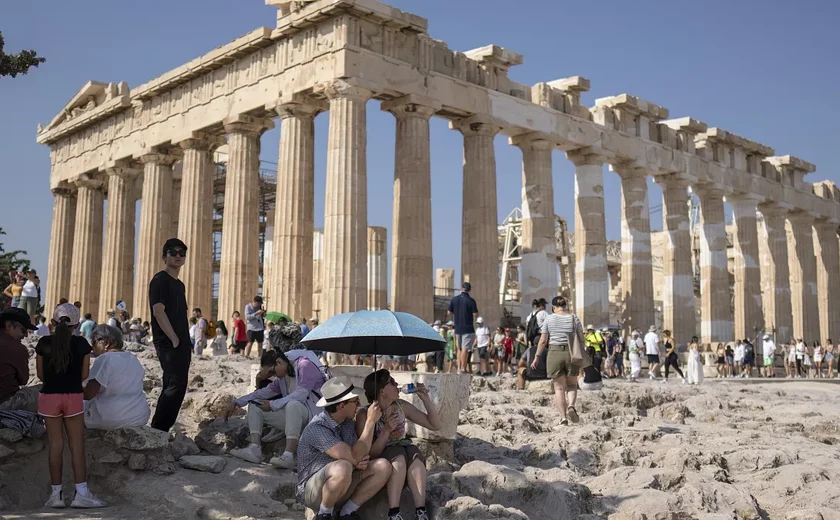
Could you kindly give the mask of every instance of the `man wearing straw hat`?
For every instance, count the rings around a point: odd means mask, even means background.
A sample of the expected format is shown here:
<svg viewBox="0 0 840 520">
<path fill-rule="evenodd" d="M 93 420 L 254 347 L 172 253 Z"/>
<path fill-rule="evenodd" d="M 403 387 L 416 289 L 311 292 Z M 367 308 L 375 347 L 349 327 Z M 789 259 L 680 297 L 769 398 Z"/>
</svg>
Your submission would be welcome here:
<svg viewBox="0 0 840 520">
<path fill-rule="evenodd" d="M 383 413 L 376 402 L 369 407 L 362 435 L 357 437 L 354 417 L 360 404 L 361 389 L 355 389 L 348 377 L 342 376 L 327 380 L 320 389 L 322 397 L 316 405 L 325 410 L 313 418 L 304 430 L 299 440 L 297 465 L 298 483 L 296 490 L 297 500 L 316 513 L 316 520 L 332 520 L 335 505 L 344 503 L 339 515 L 339 520 L 353 520 L 358 518 L 356 511 L 368 500 L 384 487 L 393 471 L 390 462 L 383 458 L 370 460 L 369 453 L 375 426 Z"/>
</svg>

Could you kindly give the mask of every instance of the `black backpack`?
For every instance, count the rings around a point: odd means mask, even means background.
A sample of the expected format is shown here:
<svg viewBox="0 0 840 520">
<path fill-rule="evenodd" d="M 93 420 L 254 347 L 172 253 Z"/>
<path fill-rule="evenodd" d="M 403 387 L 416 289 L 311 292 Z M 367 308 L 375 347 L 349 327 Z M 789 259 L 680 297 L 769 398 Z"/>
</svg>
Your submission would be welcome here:
<svg viewBox="0 0 840 520">
<path fill-rule="evenodd" d="M 534 345 L 536 340 L 538 339 L 540 335 L 539 326 L 537 322 L 537 313 L 535 312 L 531 317 L 528 322 L 526 328 L 526 335 L 529 345 Z"/>
</svg>

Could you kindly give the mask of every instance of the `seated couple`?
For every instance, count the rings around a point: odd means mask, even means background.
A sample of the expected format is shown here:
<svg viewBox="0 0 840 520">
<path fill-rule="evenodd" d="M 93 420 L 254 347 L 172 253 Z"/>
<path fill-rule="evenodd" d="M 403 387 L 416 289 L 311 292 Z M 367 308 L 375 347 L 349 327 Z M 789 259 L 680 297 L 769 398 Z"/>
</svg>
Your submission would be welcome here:
<svg viewBox="0 0 840 520">
<path fill-rule="evenodd" d="M 301 437 L 298 452 L 298 485 L 296 489 L 297 498 L 310 509 L 317 512 L 316 520 L 332 520 L 336 504 L 343 504 L 339 514 L 340 520 L 353 520 L 359 518 L 356 511 L 386 485 L 389 507 L 388 520 L 403 520 L 399 508 L 402 489 L 407 486 L 413 496 L 416 520 L 428 520 L 425 505 L 426 475 L 425 459 L 419 449 L 406 438 L 406 420 L 431 430 L 438 430 L 441 426 L 437 411 L 422 383 L 417 385 L 417 394 L 428 412 L 424 413 L 408 402 L 399 399 L 399 387 L 387 370 L 380 370 L 369 375 L 364 382 L 366 398 L 372 403 L 368 408 L 359 409 L 361 394 L 346 377 L 331 378 L 322 387 L 323 397 L 316 403 L 325 410 L 312 419 Z"/>
</svg>

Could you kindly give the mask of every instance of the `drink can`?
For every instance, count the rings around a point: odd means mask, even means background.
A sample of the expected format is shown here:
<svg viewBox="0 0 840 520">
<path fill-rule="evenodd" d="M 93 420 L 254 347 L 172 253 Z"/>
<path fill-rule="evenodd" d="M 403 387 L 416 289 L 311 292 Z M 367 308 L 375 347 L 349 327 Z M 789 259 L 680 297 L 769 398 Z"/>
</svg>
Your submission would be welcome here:
<svg viewBox="0 0 840 520">
<path fill-rule="evenodd" d="M 403 386 L 403 393 L 406 394 L 413 394 L 415 391 L 415 386 L 413 383 L 409 383 Z"/>
</svg>

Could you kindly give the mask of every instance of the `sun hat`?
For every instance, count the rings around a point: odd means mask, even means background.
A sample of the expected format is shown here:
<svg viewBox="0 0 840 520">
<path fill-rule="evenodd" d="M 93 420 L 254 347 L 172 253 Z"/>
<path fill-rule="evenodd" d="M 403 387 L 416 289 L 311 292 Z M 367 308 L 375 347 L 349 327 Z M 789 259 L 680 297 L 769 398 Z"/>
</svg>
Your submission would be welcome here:
<svg viewBox="0 0 840 520">
<path fill-rule="evenodd" d="M 363 392 L 355 388 L 348 376 L 340 376 L 329 379 L 322 385 L 321 390 L 322 397 L 315 405 L 319 407 L 324 407 L 342 402 L 362 396 Z"/>
<path fill-rule="evenodd" d="M 5 309 L 0 313 L 0 317 L 5 321 L 14 321 L 28 330 L 37 330 L 35 326 L 31 322 L 29 314 L 23 309 L 15 307 L 10 307 Z"/>
<path fill-rule="evenodd" d="M 68 325 L 72 327 L 78 325 L 80 320 L 80 310 L 73 304 L 66 303 L 64 304 L 60 304 L 54 308 L 53 321 L 58 322 L 63 318 L 66 318 Z"/>
</svg>

